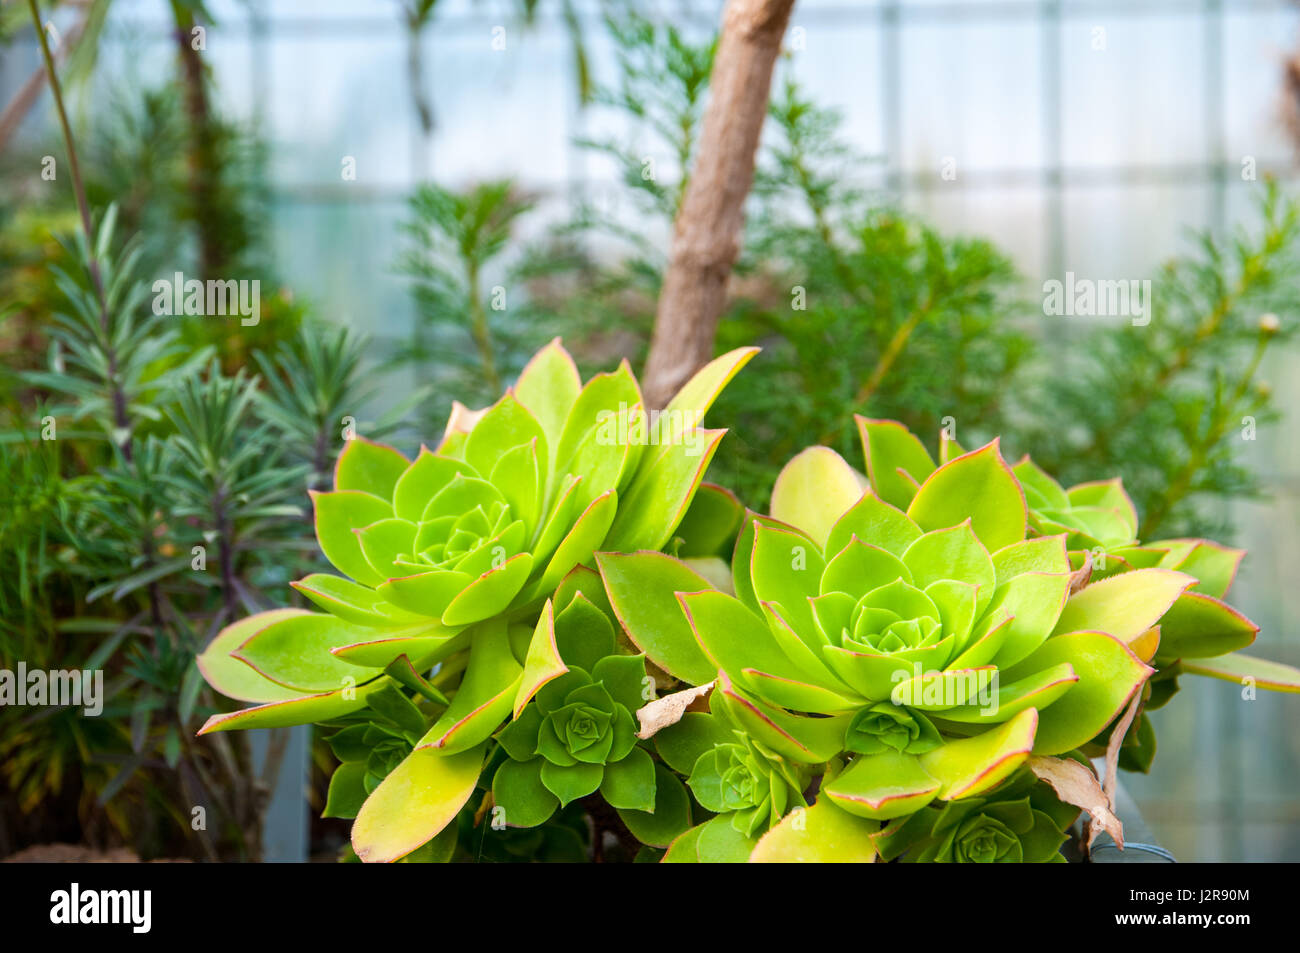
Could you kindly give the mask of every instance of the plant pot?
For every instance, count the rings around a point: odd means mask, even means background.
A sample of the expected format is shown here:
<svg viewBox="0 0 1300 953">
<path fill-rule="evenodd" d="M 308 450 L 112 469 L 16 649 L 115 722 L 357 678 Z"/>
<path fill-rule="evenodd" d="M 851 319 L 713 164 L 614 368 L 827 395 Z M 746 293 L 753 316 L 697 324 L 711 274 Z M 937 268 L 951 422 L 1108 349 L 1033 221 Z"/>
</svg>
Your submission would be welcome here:
<svg viewBox="0 0 1300 953">
<path fill-rule="evenodd" d="M 1123 825 L 1125 845 L 1122 851 L 1110 835 L 1104 832 L 1098 836 L 1090 851 L 1090 863 L 1176 863 L 1176 859 L 1167 849 L 1156 844 L 1153 833 L 1142 817 L 1136 804 L 1129 795 L 1121 782 L 1117 785 L 1115 795 L 1115 811 Z"/>
</svg>

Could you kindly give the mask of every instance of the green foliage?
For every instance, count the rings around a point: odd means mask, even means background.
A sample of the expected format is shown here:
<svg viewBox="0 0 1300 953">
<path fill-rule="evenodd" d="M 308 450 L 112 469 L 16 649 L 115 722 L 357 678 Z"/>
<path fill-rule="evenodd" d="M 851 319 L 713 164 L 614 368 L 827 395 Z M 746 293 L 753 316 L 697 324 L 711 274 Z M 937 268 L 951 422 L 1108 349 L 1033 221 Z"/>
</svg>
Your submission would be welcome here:
<svg viewBox="0 0 1300 953">
<path fill-rule="evenodd" d="M 1201 237 L 1199 254 L 1170 262 L 1154 285 L 1152 321 L 1143 327 L 1098 327 L 1060 356 L 1036 346 L 1053 328 L 1014 317 L 1030 313 L 1010 261 L 985 240 L 939 234 L 862 185 L 870 158 L 854 154 L 840 135 L 841 116 L 808 100 L 791 79 L 778 77 L 747 215 L 744 242 L 718 335 L 719 350 L 762 341 L 767 372 L 729 388 L 721 408 L 739 432 L 718 457 L 713 477 L 759 507 L 783 462 L 811 439 L 848 454 L 852 443 L 851 413 L 896 419 L 920 433 L 959 428 L 964 440 L 984 441 L 999 433 L 1072 483 L 1097 470 L 1121 474 L 1145 514 L 1144 535 L 1229 534 L 1220 501 L 1258 494 L 1260 483 L 1241 453 L 1239 430 L 1270 423 L 1277 412 L 1257 369 L 1267 346 L 1294 336 L 1296 207 L 1273 185 L 1262 199 L 1261 225 L 1224 241 Z M 622 191 L 610 199 L 588 203 L 526 258 L 518 273 L 528 284 L 530 319 L 589 343 L 577 353 L 645 355 L 666 256 L 665 243 L 688 178 L 713 49 L 712 41 L 692 42 L 669 26 L 619 8 L 606 22 L 617 51 L 616 74 L 596 90 L 595 104 L 615 112 L 628 130 L 625 138 L 580 143 L 614 165 Z"/>
<path fill-rule="evenodd" d="M 0 526 L 0 550 L 17 569 L 0 580 L 0 650 L 46 668 L 105 667 L 111 691 L 103 721 L 2 710 L 4 775 L 25 811 L 55 795 L 75 771 L 119 829 L 155 784 L 174 801 L 216 807 L 218 822 L 202 842 L 208 857 L 254 857 L 258 840 L 259 779 L 225 731 L 318 723 L 337 761 L 325 816 L 352 819 L 352 858 L 367 860 L 751 860 L 1057 861 L 1076 807 L 1105 797 L 1085 758 L 1117 753 L 1122 768 L 1147 771 L 1156 752 L 1149 712 L 1167 703 L 1185 673 L 1300 691 L 1300 671 L 1243 655 L 1257 627 L 1223 601 L 1243 553 L 1194 537 L 1142 541 L 1171 526 L 1181 534 L 1204 528 L 1203 501 L 1254 491 L 1231 432 L 1244 415 L 1265 423 L 1274 412 L 1255 378 L 1265 347 L 1294 334 L 1296 209 L 1271 188 L 1261 236 L 1203 250 L 1164 272 L 1149 327 L 1099 330 L 1051 376 L 1007 316 L 1016 304 L 1011 264 L 990 243 L 946 236 L 883 206 L 857 183 L 864 162 L 839 140 L 837 116 L 783 82 L 771 109 L 733 294 L 718 338 L 728 350 L 655 418 L 627 364 L 586 381 L 558 341 L 525 358 L 551 328 L 578 333 L 584 360 L 644 352 L 665 261 L 665 236 L 682 204 L 716 47 L 622 9 L 609 16 L 619 76 L 593 101 L 631 120 L 632 138 L 583 142 L 615 167 L 631 203 L 618 214 L 590 204 L 520 263 L 510 251 L 520 219 L 533 207 L 510 181 L 453 192 L 430 184 L 412 198 L 401 269 L 411 281 L 419 323 L 393 363 L 412 365 L 449 422 L 437 447 L 410 458 L 371 439 L 395 428 L 403 409 L 359 424 L 373 389 L 366 384 L 360 341 L 310 326 L 295 334 L 301 311 L 282 298 L 266 312 L 278 319 L 253 332 L 147 313 L 142 275 L 174 266 L 181 235 L 197 238 L 199 269 L 261 274 L 258 150 L 243 133 L 209 114 L 192 76 L 184 102 L 164 92 L 147 96 L 121 136 L 104 138 L 91 197 L 121 197 L 94 240 L 43 244 L 46 220 L 2 209 L 10 336 L 48 348 L 48 364 L 6 378 L 7 422 L 2 470 L 16 500 Z M 763 373 L 739 378 L 719 403 L 739 430 L 714 472 L 739 493 L 700 483 L 723 433 L 702 428 L 703 413 L 765 342 Z M 322 612 L 280 607 L 282 582 L 314 568 L 299 496 L 312 490 L 316 546 L 338 573 L 310 572 L 292 586 Z M 978 441 L 1000 434 L 1034 448 L 1012 467 L 996 439 L 966 453 L 954 429 Z M 434 3 L 404 9 L 413 36 L 430 21 Z M 1008 397 L 1021 381 L 1041 378 L 1033 407 Z M 149 241 L 118 247 L 119 215 Z M 1052 787 L 1067 768 L 1084 774 L 1080 792 Z M 527 283 L 527 301 L 506 302 L 508 278 Z M 861 437 L 862 473 L 841 456 Z M 221 711 L 212 690 L 254 707 Z M 941 433 L 936 454 L 915 433 Z"/>
<path fill-rule="evenodd" d="M 866 163 L 838 139 L 839 115 L 809 102 L 789 80 L 771 105 L 769 137 L 755 190 L 757 201 L 741 271 L 747 276 L 740 298 L 720 326 L 719 342 L 763 340 L 770 378 L 762 389 L 742 381 L 723 404 L 746 434 L 720 462 L 719 479 L 757 503 L 781 464 L 814 434 L 818 442 L 846 452 L 854 439 L 847 419 L 853 411 L 897 419 L 922 432 L 933 432 L 948 415 L 959 414 L 965 432 L 991 435 L 1005 428 L 1003 401 L 1013 374 L 1031 351 L 1031 340 L 1005 320 L 1013 304 L 1013 271 L 1007 259 L 985 240 L 945 237 L 895 209 L 873 207 L 870 197 L 855 186 L 855 170 Z"/>
<path fill-rule="evenodd" d="M 344 327 L 332 328 L 322 324 L 305 326 L 302 331 L 270 353 L 258 350 L 253 355 L 267 390 L 259 405 L 262 417 L 274 424 L 289 460 L 310 467 L 310 486 L 317 490 L 327 485 L 339 443 L 361 431 L 377 439 L 399 430 L 412 406 L 428 399 L 429 390 L 421 386 L 373 421 L 358 415 L 374 403 L 380 389 L 364 362 L 367 341 Z"/>
<path fill-rule="evenodd" d="M 696 43 L 674 26 L 655 22 L 623 3 L 606 13 L 605 24 L 614 47 L 618 72 L 615 81 L 594 87 L 592 108 L 612 115 L 629 130 L 624 137 L 577 140 L 595 159 L 612 165 L 623 192 L 605 199 L 582 197 L 571 220 L 552 230 L 545 240 L 526 250 L 516 273 L 529 289 L 525 312 L 530 321 L 555 330 L 582 347 L 577 353 L 580 363 L 603 361 L 609 353 L 620 353 L 639 363 L 648 345 L 656 301 L 667 258 L 663 240 L 668 234 L 685 190 L 696 148 L 715 47 L 713 38 Z"/>
<path fill-rule="evenodd" d="M 692 44 L 676 26 L 658 24 L 627 7 L 605 17 L 605 22 L 614 46 L 619 72 L 617 86 L 597 89 L 593 102 L 625 114 L 656 136 L 655 151 L 647 155 L 641 142 L 609 140 L 580 140 L 580 144 L 613 160 L 621 172 L 621 183 L 640 195 L 642 211 L 652 211 L 671 222 L 680 206 L 693 160 L 716 47 L 716 39 Z M 659 167 L 670 163 L 667 176 Z"/>
<path fill-rule="evenodd" d="M 0 440 L 7 490 L 0 535 L 0 561 L 17 569 L 0 579 L 0 658 L 45 670 L 102 670 L 106 697 L 102 714 L 93 718 L 72 707 L 3 708 L 4 827 L 48 842 L 74 817 L 91 839 L 131 837 L 141 853 L 191 853 L 197 842 L 208 858 L 256 855 L 260 809 L 245 747 L 197 752 L 188 722 L 212 706 L 192 660 L 222 614 L 255 597 L 258 575 L 277 572 L 270 553 L 296 522 L 272 512 L 274 495 L 301 480 L 297 471 L 275 464 L 276 441 L 253 421 L 248 400 L 214 401 L 198 379 L 211 354 L 237 363 L 250 347 L 293 331 L 298 312 L 268 295 L 259 327 L 232 329 L 219 321 L 163 320 L 147 312 L 148 276 L 195 269 L 185 253 L 196 245 L 220 251 L 222 265 L 271 284 L 257 236 L 264 233 L 256 144 L 241 128 L 205 114 L 201 139 L 217 168 L 200 183 L 213 208 L 199 209 L 191 160 L 197 124 L 173 91 L 123 96 L 94 114 L 79 158 L 90 179 L 69 176 L 73 141 L 5 150 L 0 207 L 0 335 L 4 340 Z M 85 11 L 85 29 L 59 79 L 90 76 L 107 2 Z M 74 187 L 32 189 L 32 172 L 46 155 L 58 155 L 57 181 Z M 195 840 L 178 804 L 201 804 L 211 812 L 210 828 Z M 214 546 L 228 571 L 215 586 L 197 546 Z M 233 446 L 245 455 L 232 467 L 220 454 Z M 92 207 L 109 207 L 92 235 Z M 214 509 L 208 491 L 234 493 Z M 122 246 L 113 237 L 122 230 L 138 236 Z M 254 504 L 238 496 L 245 486 L 258 492 Z M 225 393 L 229 388 L 211 371 L 210 385 Z M 263 468 L 253 475 L 250 456 L 259 452 Z M 72 240 L 60 239 L 79 223 L 84 227 Z"/>
<path fill-rule="evenodd" d="M 637 413 L 637 383 L 625 369 L 582 382 L 570 356 L 554 342 L 532 358 L 513 390 L 484 412 L 455 411 L 442 444 L 412 461 L 381 445 L 354 439 L 340 457 L 331 492 L 315 494 L 318 543 L 342 576 L 315 574 L 294 584 L 325 613 L 268 611 L 226 627 L 201 661 L 209 685 L 256 707 L 211 717 L 201 733 L 317 721 L 339 727 L 327 814 L 354 818 L 352 847 L 367 862 L 482 856 L 486 828 L 538 829 L 528 844 L 552 857 L 576 848 L 561 817 L 580 801 L 598 823 L 593 851 L 637 841 L 671 861 L 739 861 L 813 853 L 825 860 L 1055 861 L 1077 809 L 1107 796 L 1086 768 L 1076 790 L 1055 789 L 1060 774 L 1108 751 L 1145 771 L 1155 746 L 1147 709 L 1167 702 L 1182 671 L 1250 673 L 1269 687 L 1300 691 L 1300 671 L 1238 655 L 1257 628 L 1222 601 L 1241 554 L 1202 540 L 1139 541 L 1137 511 L 1117 480 L 1063 487 L 1028 459 L 1012 469 L 994 442 L 968 453 L 944 435 L 937 456 L 899 422 L 857 418 L 866 474 L 823 445 L 806 449 L 783 467 L 771 495 L 771 517 L 757 516 L 717 489 L 696 493 L 712 451 L 690 452 L 704 413 L 751 352 L 732 352 L 702 370 L 664 410 L 683 419 L 677 431 Z M 813 811 L 835 840 L 809 844 L 791 818 Z M 671 689 L 685 681 L 687 697 L 659 696 L 649 663 Z M 512 836 L 493 845 L 508 855 L 526 842 Z M 709 713 L 682 710 L 710 692 Z"/>
<path fill-rule="evenodd" d="M 737 535 L 729 580 L 699 590 L 682 582 L 690 571 L 659 554 L 602 555 L 600 567 L 610 599 L 630 637 L 652 663 L 672 672 L 698 647 L 717 670 L 711 716 L 689 715 L 656 737 L 667 764 L 686 776 L 700 805 L 714 812 L 739 811 L 727 835 L 714 819 L 692 829 L 671 847 L 665 860 L 736 860 L 815 853 L 820 859 L 985 862 L 1061 860 L 1058 850 L 1076 813 L 1058 794 L 1081 806 L 1106 796 L 1086 769 L 1080 791 L 1049 790 L 1068 763 L 1113 751 L 1125 766 L 1148 770 L 1155 737 L 1144 710 L 1166 703 L 1181 672 L 1250 677 L 1281 691 L 1300 691 L 1300 671 L 1237 654 L 1252 642 L 1257 628 L 1222 601 L 1241 555 L 1203 540 L 1136 541 L 1137 512 L 1117 481 L 1079 485 L 1067 492 L 1031 463 L 1021 476 L 1001 459 L 997 440 L 969 454 L 944 441 L 937 466 L 920 440 L 895 422 L 859 420 L 868 475 L 864 476 L 828 447 L 806 449 L 783 468 L 772 494 L 772 518 L 753 517 Z M 846 835 L 829 843 L 805 844 L 783 823 L 812 775 L 820 775 L 821 817 Z M 1125 527 L 1105 548 L 1090 530 L 1115 523 Z M 740 746 L 709 720 L 720 715 L 734 727 Z"/>
<path fill-rule="evenodd" d="M 725 704 L 719 704 L 716 715 L 701 716 L 692 727 L 697 735 L 704 734 L 711 742 L 688 766 L 687 785 L 702 808 L 729 820 L 733 829 L 747 838 L 758 837 L 789 812 L 807 806 L 803 792 L 808 788 L 811 773 L 806 766 L 783 756 L 746 733 L 730 715 Z M 717 723 L 706 726 L 699 723 L 705 718 Z"/>
<path fill-rule="evenodd" d="M 477 405 L 491 401 L 502 389 L 503 381 L 519 371 L 534 336 L 511 313 L 502 292 L 486 285 L 486 271 L 495 265 L 506 246 L 518 219 L 529 211 L 533 204 L 508 181 L 485 182 L 458 194 L 433 184 L 422 185 L 410 199 L 410 219 L 403 228 L 409 242 L 398 268 L 411 279 L 417 319 L 410 342 L 404 342 L 394 361 L 400 365 L 413 365 L 432 380 L 439 398 L 429 414 L 432 420 L 447 413 L 453 394 Z"/>
<path fill-rule="evenodd" d="M 210 349 L 188 349 L 176 319 L 152 314 L 145 285 L 139 279 L 140 245 L 115 243 L 116 211 L 109 209 L 92 248 L 82 239 L 67 242 L 65 255 L 79 267 L 52 266 L 62 302 L 50 322 L 48 368 L 19 374 L 19 384 L 42 396 L 34 405 L 14 402 L 5 410 L 4 466 L 17 507 L 7 509 L 0 544 L 16 570 L 0 586 L 5 619 L 0 631 L 2 657 L 44 669 L 106 670 L 104 715 L 88 719 L 72 708 L 33 715 L 5 707 L 6 781 L 23 811 L 34 811 L 80 774 L 85 793 L 79 808 L 85 819 L 102 812 L 121 832 L 145 821 L 152 789 L 175 792 L 174 803 L 202 804 L 217 815 L 202 844 L 208 856 L 247 856 L 258 851 L 257 801 L 248 797 L 241 813 L 232 813 L 226 790 L 256 783 L 246 747 L 216 753 L 194 747 L 193 722 L 214 708 L 194 660 L 212 634 L 238 613 L 269 606 L 263 586 L 288 580 L 305 528 L 297 498 L 310 470 L 299 420 L 305 394 L 323 402 L 310 443 L 331 458 L 343 435 L 343 422 L 325 416 L 357 396 L 356 344 L 341 337 L 325 342 L 308 332 L 263 366 L 279 377 L 269 393 L 244 371 L 225 376 Z M 331 360 L 291 359 L 303 355 L 329 355 Z M 162 833 L 154 849 L 177 836 Z"/>
<path fill-rule="evenodd" d="M 1029 336 L 1008 324 L 1004 316 L 1014 303 L 1014 273 L 1009 261 L 985 240 L 945 237 L 895 209 L 877 207 L 875 198 L 856 184 L 868 160 L 855 154 L 839 137 L 840 115 L 809 102 L 793 81 L 785 80 L 771 106 L 730 306 L 721 321 L 718 340 L 722 350 L 762 341 L 767 374 L 759 382 L 742 379 L 722 399 L 739 432 L 719 458 L 714 478 L 759 505 L 783 462 L 812 436 L 843 451 L 852 443 L 851 412 L 868 410 L 930 432 L 948 415 L 960 414 L 964 429 L 989 436 L 1007 428 L 1004 401 L 1012 376 L 1032 351 Z M 579 144 L 613 164 L 623 191 L 614 202 L 588 203 L 525 260 L 518 275 L 529 283 L 528 314 L 589 344 L 595 354 L 610 346 L 635 357 L 644 356 L 667 256 L 664 245 L 689 179 L 715 42 L 693 43 L 672 27 L 623 11 L 606 21 L 617 52 L 618 74 L 595 98 L 596 107 L 614 110 L 631 131 L 625 140 L 580 140 Z"/>
<path fill-rule="evenodd" d="M 1142 536 L 1159 532 L 1174 536 L 1229 530 L 1213 503 L 1260 494 L 1260 480 L 1243 459 L 1241 438 L 1279 416 L 1268 386 L 1259 379 L 1260 363 L 1268 347 L 1293 340 L 1300 329 L 1295 301 L 1300 272 L 1296 262 L 1300 209 L 1272 182 L 1260 199 L 1260 226 L 1220 241 L 1208 235 L 1199 238 L 1197 255 L 1169 262 L 1152 286 L 1149 324 L 1096 330 L 1070 349 L 1043 383 L 1052 412 L 1020 439 L 1039 461 L 1068 480 L 1083 480 L 1090 469 L 1119 471 L 1144 516 Z"/>
<path fill-rule="evenodd" d="M 1049 789 L 1034 785 L 1032 775 L 1026 772 L 991 798 L 972 798 L 950 803 L 941 809 L 929 807 L 889 825 L 880 835 L 882 859 L 891 860 L 901 855 L 906 862 L 977 863 L 1023 863 L 1065 862 L 1058 850 L 1066 837 L 1061 832 L 1062 805 Z M 1077 812 L 1064 805 L 1064 816 L 1071 821 Z"/>
<path fill-rule="evenodd" d="M 188 278 L 237 278 L 262 282 L 261 320 L 256 326 L 230 325 L 215 320 L 179 322 L 173 330 L 190 350 L 213 347 L 229 371 L 249 360 L 254 349 L 271 349 L 294 334 L 304 310 L 280 292 L 264 238 L 269 229 L 264 147 L 244 126 L 217 115 L 206 117 L 205 141 L 216 171 L 204 180 L 204 210 L 197 209 L 190 164 L 191 124 L 175 85 L 137 92 L 109 86 L 106 106 L 96 114 L 79 148 L 90 206 L 117 209 L 116 233 L 134 236 L 133 273 L 152 280 L 180 271 Z M 40 353 L 47 316 L 63 298 L 50 262 L 66 271 L 78 268 L 78 258 L 52 239 L 72 230 L 77 217 L 71 193 L 63 189 L 32 191 L 25 184 L 45 154 L 63 155 L 50 143 L 7 151 L 0 165 L 0 180 L 7 182 L 0 194 L 0 299 L 15 304 L 10 334 L 31 340 L 11 358 Z M 194 249 L 201 245 L 211 251 L 215 273 L 204 275 Z"/>
<path fill-rule="evenodd" d="M 423 448 L 414 462 L 380 443 L 352 439 L 338 459 L 332 492 L 314 493 L 317 536 L 322 552 L 342 575 L 312 574 L 294 585 L 324 613 L 264 612 L 226 627 L 199 661 L 207 683 L 231 697 L 261 704 L 210 718 L 201 733 L 314 722 L 348 724 L 332 743 L 352 732 L 384 746 L 384 757 L 346 758 L 330 784 L 335 813 L 356 814 L 352 844 L 363 860 L 398 859 L 421 847 L 450 823 L 469 797 L 483 768 L 485 747 L 500 744 L 510 756 L 494 770 L 498 802 L 513 827 L 542 825 L 555 809 L 596 792 L 632 826 L 654 813 L 653 840 L 665 840 L 688 826 L 680 780 L 662 788 L 653 758 L 637 743 L 635 718 L 648 682 L 641 656 L 616 651 L 614 616 L 591 569 L 596 549 L 656 550 L 670 543 L 722 434 L 701 429 L 702 416 L 754 350 L 740 349 L 704 367 L 654 421 L 643 412 L 637 382 L 625 366 L 583 384 L 571 357 L 556 341 L 533 356 L 512 390 L 483 413 L 455 412 L 437 452 Z M 512 713 L 515 720 L 497 742 L 491 737 Z M 412 784 L 422 792 L 419 805 L 411 800 Z M 677 803 L 658 811 L 664 797 Z M 664 818 L 682 817 L 669 829 Z"/>
</svg>

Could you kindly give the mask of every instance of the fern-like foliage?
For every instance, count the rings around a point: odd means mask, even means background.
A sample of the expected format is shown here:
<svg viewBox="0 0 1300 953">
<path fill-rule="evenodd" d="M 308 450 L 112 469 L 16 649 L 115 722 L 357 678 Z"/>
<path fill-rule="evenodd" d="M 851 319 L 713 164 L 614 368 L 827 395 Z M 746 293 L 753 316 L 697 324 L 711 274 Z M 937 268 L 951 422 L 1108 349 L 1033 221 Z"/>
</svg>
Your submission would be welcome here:
<svg viewBox="0 0 1300 953">
<path fill-rule="evenodd" d="M 1260 197 L 1259 223 L 1222 240 L 1201 235 L 1195 253 L 1169 262 L 1153 284 L 1150 324 L 1099 327 L 1061 356 L 1061 364 L 1035 382 L 1047 399 L 1031 411 L 1033 421 L 1019 444 L 1066 481 L 1083 481 L 1100 472 L 1120 472 L 1142 515 L 1141 537 L 1196 535 L 1229 536 L 1231 529 L 1223 502 L 1260 494 L 1260 480 L 1246 454 L 1259 428 L 1279 417 L 1269 386 L 1260 379 L 1260 363 L 1269 348 L 1294 339 L 1300 331 L 1300 256 L 1300 209 L 1271 183 Z"/>
<path fill-rule="evenodd" d="M 497 398 L 505 380 L 520 370 L 531 340 L 526 329 L 513 318 L 505 284 L 488 282 L 489 274 L 512 236 L 515 223 L 533 204 L 508 181 L 491 181 L 458 193 L 429 183 L 416 190 L 409 203 L 410 218 L 403 226 L 408 242 L 398 269 L 410 279 L 417 320 L 410 340 L 401 343 L 394 364 L 414 367 L 422 380 L 434 389 L 438 396 L 430 410 L 431 419 L 444 418 L 453 398 L 478 406 Z"/>
</svg>

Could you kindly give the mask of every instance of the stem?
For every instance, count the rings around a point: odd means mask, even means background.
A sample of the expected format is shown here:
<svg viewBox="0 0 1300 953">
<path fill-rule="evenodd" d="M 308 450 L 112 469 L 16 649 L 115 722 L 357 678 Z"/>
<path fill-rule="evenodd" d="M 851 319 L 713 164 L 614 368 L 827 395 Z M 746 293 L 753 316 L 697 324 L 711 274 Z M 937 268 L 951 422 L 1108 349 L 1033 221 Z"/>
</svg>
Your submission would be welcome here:
<svg viewBox="0 0 1300 953">
<path fill-rule="evenodd" d="M 862 302 L 857 282 L 841 255 L 828 219 L 828 209 L 825 202 L 818 198 L 811 172 L 806 162 L 801 134 L 799 142 L 791 141 L 792 165 L 795 170 L 798 183 L 813 217 L 815 231 L 845 292 L 858 303 Z"/>
<path fill-rule="evenodd" d="M 603 836 L 607 832 L 614 834 L 619 843 L 630 856 L 635 856 L 641 847 L 640 843 L 613 809 L 598 795 L 592 795 L 582 801 L 592 824 L 593 848 L 593 862 L 600 863 L 605 862 Z"/>
<path fill-rule="evenodd" d="M 155 641 L 154 648 L 155 658 L 160 658 L 161 652 L 161 643 L 164 632 L 163 621 L 161 609 L 161 593 L 158 582 L 154 581 L 148 585 L 146 589 L 149 617 L 154 630 Z M 142 543 L 142 547 L 145 567 L 151 567 L 156 564 L 156 552 L 153 540 L 146 527 L 146 533 Z"/>
<path fill-rule="evenodd" d="M 127 412 L 125 395 L 118 382 L 118 364 L 116 354 L 111 345 L 106 297 L 98 261 L 95 255 L 94 231 L 74 141 L 53 57 L 39 12 L 36 0 L 27 0 L 44 63 L 67 151 L 75 198 L 86 244 L 87 264 L 100 308 L 100 322 L 105 341 L 108 370 L 108 382 L 111 390 L 115 427 L 125 433 L 120 449 L 128 461 L 132 459 L 132 449 L 130 437 L 130 422 Z"/>
<path fill-rule="evenodd" d="M 255 858 L 260 853 L 261 821 L 254 790 L 254 771 L 250 740 L 246 732 L 229 737 L 224 733 L 208 735 L 234 801 L 226 812 L 239 836 L 246 856 Z M 220 806 L 225 806 L 217 793 L 222 789 L 214 784 L 208 784 L 209 789 Z M 194 764 L 201 764 L 201 759 L 195 757 Z"/>
<path fill-rule="evenodd" d="M 872 397 L 903 350 L 912 333 L 933 307 L 932 296 L 920 308 L 916 310 L 898 327 L 888 343 L 870 377 L 854 398 L 854 406 L 862 406 Z"/>
<path fill-rule="evenodd" d="M 36 70 L 24 83 L 0 115 L 0 150 L 2 150 L 10 137 L 16 130 L 25 116 L 39 99 L 39 95 L 46 76 L 45 66 Z M 79 43 L 92 10 L 92 5 L 87 5 L 85 15 L 64 36 L 58 52 L 61 60 L 67 60 L 66 52 L 71 50 Z"/>
<path fill-rule="evenodd" d="M 198 805 L 203 803 L 205 790 L 203 785 L 188 759 L 182 759 L 179 764 L 179 778 L 183 796 L 193 804 Z M 196 831 L 200 843 L 209 861 L 214 862 L 219 862 L 220 858 L 206 826 Z"/>
<path fill-rule="evenodd" d="M 323 421 L 317 432 L 313 452 L 311 483 L 313 489 L 323 489 L 328 485 L 329 465 L 328 457 L 329 451 L 330 427 L 329 421 Z M 308 523 L 314 523 L 314 515 L 309 512 L 307 516 Z"/>
<path fill-rule="evenodd" d="M 214 498 L 213 507 L 216 525 L 219 536 L 219 560 L 222 583 L 222 611 L 227 622 L 232 621 L 238 616 L 237 594 L 235 586 L 234 557 L 234 547 L 232 538 L 232 528 L 226 506 L 226 498 L 224 489 L 219 489 Z"/>
<path fill-rule="evenodd" d="M 695 161 L 675 222 L 669 260 L 658 299 L 654 330 L 642 382 L 647 408 L 662 408 L 691 375 L 712 357 L 718 323 L 727 301 L 727 283 L 737 257 L 744 217 L 743 206 L 752 185 L 757 147 L 767 111 L 772 72 L 795 0 L 728 0 L 710 80 L 711 94 L 702 125 Z"/>
<path fill-rule="evenodd" d="M 1176 376 L 1189 366 L 1196 356 L 1195 349 L 1212 337 L 1248 292 L 1263 269 L 1261 260 L 1282 246 L 1283 238 L 1282 231 L 1274 227 L 1266 235 L 1262 251 L 1246 260 L 1242 267 L 1242 272 L 1235 287 L 1220 296 L 1206 318 L 1198 325 L 1191 338 L 1179 348 L 1152 381 L 1151 385 L 1121 406 L 1115 420 L 1128 422 L 1134 419 L 1147 408 L 1157 395 L 1163 394 Z M 1100 431 L 1094 437 L 1094 454 L 1106 460 L 1110 450 L 1108 432 Z"/>
<path fill-rule="evenodd" d="M 92 223 L 73 138 L 63 99 L 61 85 L 57 77 L 54 61 L 40 16 L 36 0 L 28 0 L 36 34 L 39 43 L 68 154 L 74 191 L 83 230 L 88 246 L 91 250 L 92 273 L 101 304 L 104 298 L 97 262 L 93 256 L 94 240 Z"/>
<path fill-rule="evenodd" d="M 433 111 L 423 88 L 423 61 L 421 43 L 423 24 L 414 9 L 408 9 L 406 13 L 407 39 L 407 78 L 413 105 L 419 124 L 422 139 L 426 141 L 433 130 Z"/>
</svg>

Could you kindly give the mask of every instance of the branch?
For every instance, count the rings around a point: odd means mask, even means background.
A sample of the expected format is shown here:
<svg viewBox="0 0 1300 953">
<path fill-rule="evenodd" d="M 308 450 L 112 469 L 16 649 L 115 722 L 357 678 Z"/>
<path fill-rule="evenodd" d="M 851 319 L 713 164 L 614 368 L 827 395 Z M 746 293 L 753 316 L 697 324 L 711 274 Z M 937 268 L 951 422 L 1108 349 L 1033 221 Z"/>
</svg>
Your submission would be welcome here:
<svg viewBox="0 0 1300 953">
<path fill-rule="evenodd" d="M 52 55 L 36 1 L 27 0 L 50 85 L 67 150 L 74 191 L 81 222 L 88 247 L 91 251 L 91 270 L 97 293 L 102 307 L 104 300 L 104 294 L 97 261 L 94 257 L 95 239 L 87 198 L 80 172 L 74 141 Z"/>
<path fill-rule="evenodd" d="M 718 321 L 725 306 L 727 281 L 738 254 L 744 203 L 753 182 L 756 150 L 767 110 L 772 72 L 795 0 L 728 0 L 711 78 L 711 97 L 704 119 L 697 158 L 677 219 L 644 377 L 647 406 L 661 408 L 688 378 L 711 358 Z"/>
<path fill-rule="evenodd" d="M 108 378 L 112 392 L 113 409 L 115 426 L 125 433 L 120 449 L 125 459 L 132 460 L 131 434 L 126 398 L 118 381 L 118 364 L 116 352 L 111 343 L 107 302 L 96 251 L 95 234 L 74 141 L 53 57 L 36 0 L 28 0 L 29 8 L 68 154 L 70 171 L 75 198 L 86 243 L 87 264 L 99 306 L 101 327 L 107 343 Z"/>
</svg>

